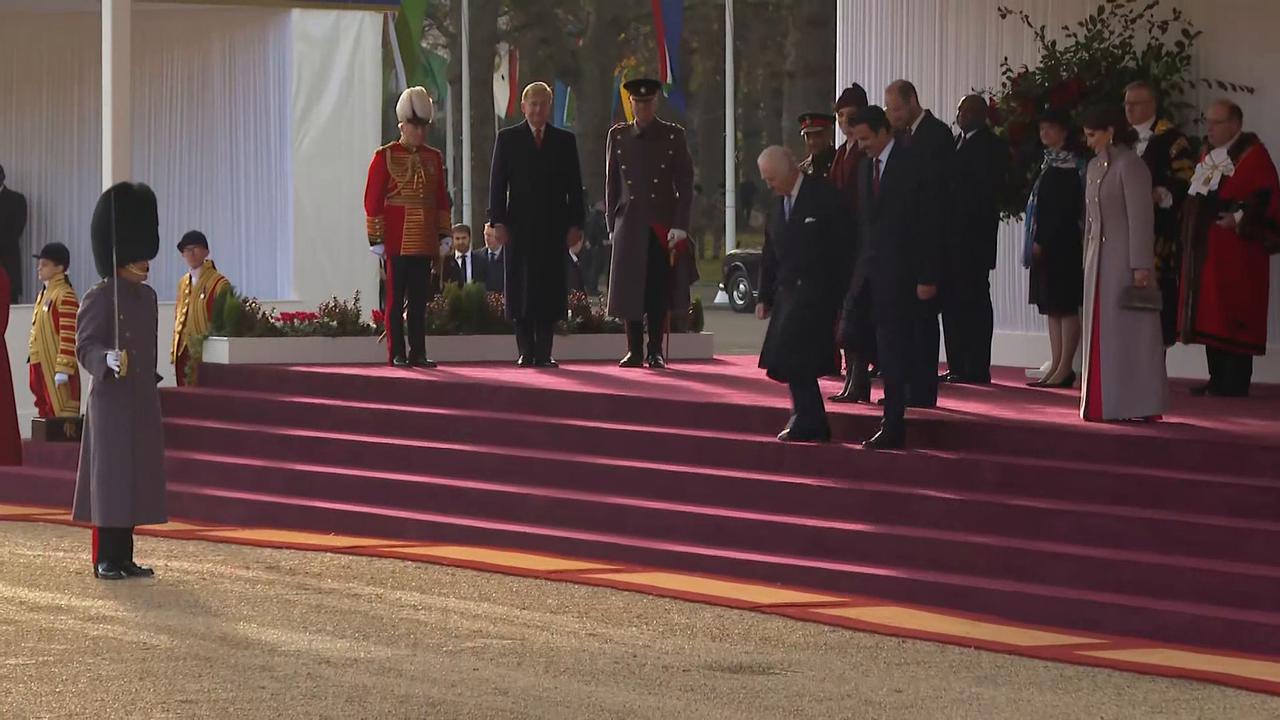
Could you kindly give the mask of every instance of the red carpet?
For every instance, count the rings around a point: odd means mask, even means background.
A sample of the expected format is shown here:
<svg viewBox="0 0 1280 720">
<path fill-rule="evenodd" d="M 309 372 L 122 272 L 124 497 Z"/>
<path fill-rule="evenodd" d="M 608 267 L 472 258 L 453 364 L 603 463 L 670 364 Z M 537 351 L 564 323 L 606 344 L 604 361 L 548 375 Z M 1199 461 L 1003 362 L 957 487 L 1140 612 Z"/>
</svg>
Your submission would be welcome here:
<svg viewBox="0 0 1280 720">
<path fill-rule="evenodd" d="M 395 539 L 488 545 L 759 580 L 1003 617 L 1018 622 L 1270 655 L 1280 654 L 1280 405 L 1277 388 L 1262 388 L 1249 400 L 1192 399 L 1178 386 L 1166 422 L 1153 425 L 1088 425 L 1077 419 L 1077 393 L 1025 389 L 1021 373 L 1006 372 L 990 387 L 943 388 L 942 409 L 910 415 L 910 452 L 870 453 L 856 446 L 878 420 L 874 407 L 830 406 L 839 445 L 789 447 L 772 439 L 788 417 L 785 387 L 764 380 L 751 357 L 681 365 L 669 372 L 625 371 L 603 364 L 570 365 L 557 371 L 518 371 L 505 365 L 450 366 L 431 372 L 363 367 L 204 367 L 202 388 L 164 391 L 172 515 L 213 523 L 302 529 Z M 27 468 L 0 472 L 0 502 L 70 506 L 74 448 L 30 445 Z"/>
</svg>

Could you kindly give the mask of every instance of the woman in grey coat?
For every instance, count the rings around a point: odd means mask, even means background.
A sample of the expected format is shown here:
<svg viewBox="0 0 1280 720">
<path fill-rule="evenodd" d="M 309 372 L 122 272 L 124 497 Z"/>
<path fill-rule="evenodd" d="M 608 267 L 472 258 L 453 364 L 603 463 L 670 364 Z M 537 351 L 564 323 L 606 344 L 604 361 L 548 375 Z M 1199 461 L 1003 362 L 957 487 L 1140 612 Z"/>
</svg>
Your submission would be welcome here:
<svg viewBox="0 0 1280 720">
<path fill-rule="evenodd" d="M 73 510 L 73 519 L 93 525 L 93 564 L 95 577 L 109 580 L 152 576 L 154 571 L 133 562 L 133 527 L 167 522 L 161 417 L 157 380 L 157 296 L 146 283 L 150 260 L 157 254 L 159 241 L 155 194 L 145 185 L 120 183 L 107 190 L 98 202 L 91 223 L 92 246 L 97 272 L 105 279 L 85 294 L 77 318 L 77 358 L 91 380 Z"/>
<path fill-rule="evenodd" d="M 1091 108 L 1084 118 L 1085 137 L 1096 155 L 1089 165 L 1086 183 L 1085 289 L 1084 300 L 1084 379 L 1082 383 L 1081 416 L 1087 421 L 1156 420 L 1166 409 L 1167 383 L 1159 304 L 1145 301 L 1141 291 L 1154 287 L 1154 221 L 1152 180 L 1148 168 L 1132 148 L 1137 133 L 1127 125 L 1118 107 Z"/>
</svg>

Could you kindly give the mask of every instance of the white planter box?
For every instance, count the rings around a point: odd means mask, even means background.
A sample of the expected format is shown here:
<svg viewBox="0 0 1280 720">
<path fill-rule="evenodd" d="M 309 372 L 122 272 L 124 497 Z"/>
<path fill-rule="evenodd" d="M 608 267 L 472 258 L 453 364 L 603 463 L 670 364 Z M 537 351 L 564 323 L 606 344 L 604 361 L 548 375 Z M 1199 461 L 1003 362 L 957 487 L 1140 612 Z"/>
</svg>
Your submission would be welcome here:
<svg viewBox="0 0 1280 720">
<path fill-rule="evenodd" d="M 301 338 L 234 338 L 210 337 L 205 340 L 202 362 L 213 364 L 348 364 L 385 363 L 387 358 L 385 344 L 372 337 L 344 338 L 307 337 Z M 462 335 L 458 336 L 428 336 L 427 353 L 431 359 L 442 362 L 499 362 L 514 361 L 516 352 L 514 336 L 509 335 Z M 553 354 L 559 361 L 618 360 L 625 352 L 625 336 L 619 333 L 556 336 Z M 669 360 L 708 360 L 714 357 L 713 333 L 671 334 L 668 356 Z"/>
</svg>

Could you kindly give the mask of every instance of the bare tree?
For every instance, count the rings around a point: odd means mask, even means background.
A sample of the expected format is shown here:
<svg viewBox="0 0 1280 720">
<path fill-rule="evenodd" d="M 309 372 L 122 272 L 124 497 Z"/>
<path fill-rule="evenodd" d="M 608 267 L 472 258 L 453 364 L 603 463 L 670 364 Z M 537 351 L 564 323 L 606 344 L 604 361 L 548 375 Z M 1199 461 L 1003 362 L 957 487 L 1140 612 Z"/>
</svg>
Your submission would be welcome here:
<svg viewBox="0 0 1280 720">
<path fill-rule="evenodd" d="M 782 136 L 798 153 L 803 147 L 798 134 L 796 120 L 799 114 L 812 111 L 827 111 L 832 107 L 835 81 L 834 63 L 835 45 L 835 2 L 800 2 L 789 6 L 786 13 L 788 31 L 783 82 L 783 102 L 781 122 Z"/>
</svg>

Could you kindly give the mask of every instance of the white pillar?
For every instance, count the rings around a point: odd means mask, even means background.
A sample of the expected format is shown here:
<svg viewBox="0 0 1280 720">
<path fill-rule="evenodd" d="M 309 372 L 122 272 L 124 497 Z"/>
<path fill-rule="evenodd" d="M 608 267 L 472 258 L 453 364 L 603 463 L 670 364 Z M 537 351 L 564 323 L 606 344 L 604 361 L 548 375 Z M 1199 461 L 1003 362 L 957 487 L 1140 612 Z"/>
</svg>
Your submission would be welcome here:
<svg viewBox="0 0 1280 720">
<path fill-rule="evenodd" d="M 461 119 L 462 125 L 462 223 L 471 224 L 474 219 L 472 215 L 472 160 L 471 127 L 472 118 L 471 103 L 470 38 L 470 23 L 469 0 L 462 0 L 461 15 L 461 32 L 462 76 L 461 83 L 462 105 Z"/>
<path fill-rule="evenodd" d="M 736 100 L 735 93 L 734 54 L 733 0 L 725 0 L 725 150 L 725 254 L 736 249 Z M 728 303 L 728 296 L 724 290 L 720 290 L 712 304 L 720 305 Z"/>
<path fill-rule="evenodd" d="M 103 0 L 101 14 L 102 40 L 102 177 L 104 189 L 118 182 L 132 179 L 131 156 L 131 19 L 133 0 Z"/>
</svg>

